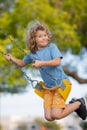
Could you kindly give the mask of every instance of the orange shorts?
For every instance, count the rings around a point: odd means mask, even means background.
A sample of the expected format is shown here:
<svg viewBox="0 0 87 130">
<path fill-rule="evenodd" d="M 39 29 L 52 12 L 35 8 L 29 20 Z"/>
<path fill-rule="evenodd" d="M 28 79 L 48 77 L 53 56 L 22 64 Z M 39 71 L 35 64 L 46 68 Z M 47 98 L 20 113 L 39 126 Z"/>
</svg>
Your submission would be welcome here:
<svg viewBox="0 0 87 130">
<path fill-rule="evenodd" d="M 45 90 L 44 95 L 44 108 L 65 108 L 66 104 L 65 106 L 65 102 L 63 98 L 58 92 L 58 88 L 54 90 Z"/>
</svg>

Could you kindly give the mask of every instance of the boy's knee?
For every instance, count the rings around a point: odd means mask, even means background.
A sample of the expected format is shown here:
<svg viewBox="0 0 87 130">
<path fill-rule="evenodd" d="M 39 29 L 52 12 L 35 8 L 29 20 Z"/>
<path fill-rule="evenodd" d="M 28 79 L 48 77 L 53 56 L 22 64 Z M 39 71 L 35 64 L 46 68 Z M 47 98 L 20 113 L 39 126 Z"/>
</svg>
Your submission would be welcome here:
<svg viewBox="0 0 87 130">
<path fill-rule="evenodd" d="M 53 121 L 52 117 L 47 115 L 45 115 L 45 119 L 48 121 Z"/>
<path fill-rule="evenodd" d="M 51 121 L 51 117 L 45 116 L 45 118 L 47 121 Z"/>
<path fill-rule="evenodd" d="M 61 119 L 61 114 L 52 113 L 52 117 L 53 119 L 57 119 L 57 120 Z"/>
</svg>

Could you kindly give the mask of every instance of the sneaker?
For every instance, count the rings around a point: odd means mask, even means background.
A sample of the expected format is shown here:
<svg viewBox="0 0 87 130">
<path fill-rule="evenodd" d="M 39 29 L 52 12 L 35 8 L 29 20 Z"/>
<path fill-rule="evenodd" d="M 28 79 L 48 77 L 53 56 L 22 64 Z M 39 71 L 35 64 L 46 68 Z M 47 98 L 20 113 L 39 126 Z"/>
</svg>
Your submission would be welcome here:
<svg viewBox="0 0 87 130">
<path fill-rule="evenodd" d="M 77 101 L 81 102 L 81 103 L 80 107 L 76 110 L 75 111 L 78 115 L 78 116 L 84 120 L 86 119 L 87 115 L 87 108 L 86 104 L 87 106 L 86 99 L 84 98 L 77 99 L 73 98 L 69 103 L 73 103 Z"/>
</svg>

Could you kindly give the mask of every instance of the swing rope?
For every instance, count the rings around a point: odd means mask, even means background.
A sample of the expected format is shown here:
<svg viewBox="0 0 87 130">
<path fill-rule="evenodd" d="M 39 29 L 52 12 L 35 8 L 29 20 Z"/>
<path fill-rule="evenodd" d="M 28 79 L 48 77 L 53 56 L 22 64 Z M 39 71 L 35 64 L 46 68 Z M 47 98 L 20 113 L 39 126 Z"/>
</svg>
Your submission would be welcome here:
<svg viewBox="0 0 87 130">
<path fill-rule="evenodd" d="M 15 42 L 14 39 L 12 39 L 1 27 L 0 30 L 13 44 L 14 42 L 14 44 L 22 53 L 26 55 L 27 53 Z"/>
<path fill-rule="evenodd" d="M 11 42 L 15 44 L 15 45 L 22 53 L 26 55 L 26 52 L 13 40 L 1 27 L 0 30 Z M 31 82 L 33 88 L 34 88 L 33 83 L 33 82 L 37 82 L 38 84 L 38 81 L 37 80 L 33 80 L 21 69 L 18 65 L 14 63 L 16 66 L 16 67 L 20 69 L 23 74 L 27 79 L 28 80 Z M 0 52 L 2 55 L 6 55 L 6 53 L 5 53 L 0 50 Z M 12 63 L 13 63 L 13 62 L 12 61 Z"/>
<path fill-rule="evenodd" d="M 18 65 L 11 61 L 11 62 L 15 64 L 18 69 L 20 69 L 20 70 L 27 79 L 28 80 L 31 82 L 32 88 L 34 88 L 33 83 L 34 82 L 38 83 L 38 81 L 36 80 L 31 79 L 26 73 L 26 72 L 23 71 Z M 5 53 L 0 50 L 0 54 L 5 55 L 7 54 Z"/>
</svg>

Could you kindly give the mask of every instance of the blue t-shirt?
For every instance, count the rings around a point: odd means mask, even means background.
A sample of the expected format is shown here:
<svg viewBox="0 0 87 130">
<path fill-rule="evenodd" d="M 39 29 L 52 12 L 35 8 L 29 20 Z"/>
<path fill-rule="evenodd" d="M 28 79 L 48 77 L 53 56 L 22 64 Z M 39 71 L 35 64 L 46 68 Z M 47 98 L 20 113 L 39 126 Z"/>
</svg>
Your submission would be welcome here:
<svg viewBox="0 0 87 130">
<path fill-rule="evenodd" d="M 57 65 L 59 66 L 46 66 L 39 68 L 40 73 L 43 80 L 46 86 L 46 87 L 50 88 L 55 87 L 55 86 L 60 84 L 63 79 L 65 79 L 69 80 L 68 77 L 64 72 L 61 65 Z M 34 62 L 32 61 L 39 60 L 46 61 L 51 60 L 55 58 L 63 58 L 62 55 L 56 45 L 52 43 L 49 44 L 45 47 L 40 50 L 37 50 L 35 54 L 31 53 L 31 52 L 26 55 L 23 60 L 24 60 L 24 62 L 28 64 Z"/>
</svg>

